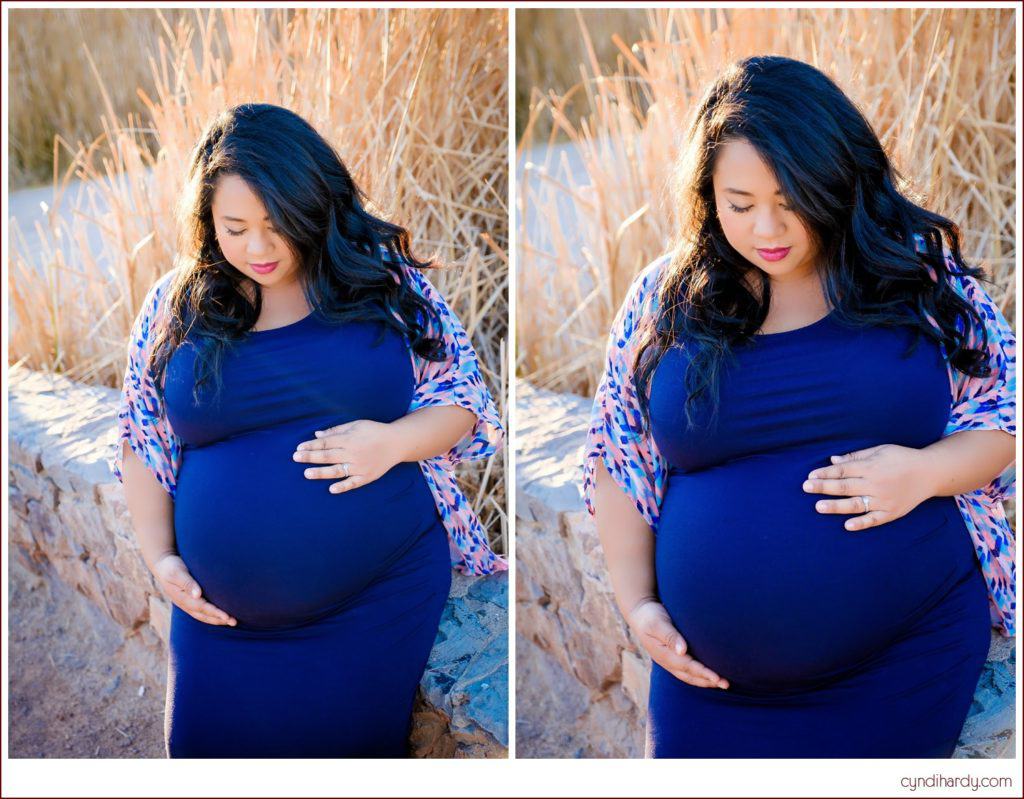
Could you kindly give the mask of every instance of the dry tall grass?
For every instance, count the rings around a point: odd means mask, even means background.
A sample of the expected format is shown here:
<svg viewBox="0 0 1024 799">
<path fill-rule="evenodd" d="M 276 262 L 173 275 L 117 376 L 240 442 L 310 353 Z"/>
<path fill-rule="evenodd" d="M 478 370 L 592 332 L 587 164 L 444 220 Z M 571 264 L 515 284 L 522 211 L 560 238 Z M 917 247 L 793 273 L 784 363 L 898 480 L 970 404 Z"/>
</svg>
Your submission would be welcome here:
<svg viewBox="0 0 1024 799">
<path fill-rule="evenodd" d="M 592 51 L 588 52 L 587 43 L 582 37 L 573 35 L 578 29 L 576 11 L 570 8 L 556 9 L 519 8 L 516 12 L 516 111 L 515 116 L 517 137 L 523 134 L 529 114 L 531 91 L 534 86 L 563 93 L 586 76 L 587 65 L 595 59 L 603 72 L 613 71 L 619 51 L 612 38 L 616 34 L 624 40 L 631 41 L 641 38 L 647 16 L 641 8 L 608 8 L 597 14 L 585 12 Z M 577 92 L 575 102 L 564 111 L 575 124 L 580 116 L 593 110 L 585 107 L 585 96 Z M 542 116 L 534 121 L 534 133 L 546 136 L 553 130 L 550 117 Z"/>
<path fill-rule="evenodd" d="M 70 142 L 91 141 L 101 132 L 99 119 L 104 97 L 94 75 L 99 74 L 112 105 L 123 115 L 144 111 L 136 90 L 141 86 L 150 91 L 153 84 L 149 63 L 142 59 L 125 57 L 124 43 L 129 42 L 139 50 L 155 45 L 162 31 L 157 15 L 120 9 L 64 9 L 12 9 L 9 13 L 10 32 L 9 109 L 9 169 L 12 189 L 47 182 L 53 175 L 53 139 L 57 135 Z M 166 10 L 167 18 L 173 21 L 188 11 Z M 66 159 L 59 166 L 67 168 Z"/>
<path fill-rule="evenodd" d="M 377 211 L 411 229 L 416 253 L 461 266 L 435 278 L 472 337 L 488 384 L 505 420 L 508 261 L 507 156 L 507 17 L 504 10 L 244 10 L 196 11 L 168 25 L 150 57 L 155 92 L 144 95 L 144 117 L 119 118 L 105 93 L 102 137 L 76 151 L 72 168 L 59 180 L 63 187 L 73 176 L 90 180 L 69 223 L 50 211 L 49 247 L 40 266 L 13 241 L 10 292 L 13 315 L 10 340 L 12 358 L 32 368 L 59 371 L 75 379 L 118 387 L 123 374 L 128 331 L 147 289 L 172 265 L 175 236 L 172 208 L 182 186 L 188 154 L 206 122 L 223 107 L 250 100 L 284 105 L 306 118 L 335 145 L 359 184 L 378 204 Z M 485 463 L 468 465 L 460 475 L 496 547 L 506 552 L 507 526 L 504 452 Z M 56 204 L 68 201 L 60 190 Z M 89 235 L 100 241 L 90 249 Z"/>
<path fill-rule="evenodd" d="M 544 162 L 526 165 L 517 200 L 519 216 L 517 375 L 549 389 L 592 395 L 596 388 L 608 328 L 634 274 L 666 249 L 673 231 L 673 213 L 665 182 L 679 147 L 689 106 L 727 62 L 747 55 L 773 53 L 804 60 L 829 74 L 863 110 L 920 202 L 961 224 L 968 262 L 984 264 L 997 283 L 994 295 L 1012 321 L 1015 296 L 1013 266 L 1015 257 L 1014 18 L 1013 10 L 955 9 L 777 9 L 767 10 L 689 9 L 648 12 L 649 36 L 631 46 L 615 37 L 620 54 L 614 74 L 602 74 L 593 54 L 581 68 L 586 79 L 563 94 L 533 89 L 529 119 L 518 149 L 520 159 L 547 146 Z M 561 136 L 567 137 L 585 172 L 576 177 L 560 167 L 567 153 L 549 147 Z M 578 94 L 594 112 L 575 124 L 564 112 Z M 601 20 L 601 11 L 578 14 L 578 34 L 590 54 L 589 20 Z M 568 207 L 574 216 L 571 225 L 557 223 Z M 538 135 L 544 120 L 550 120 L 551 133 Z"/>
</svg>

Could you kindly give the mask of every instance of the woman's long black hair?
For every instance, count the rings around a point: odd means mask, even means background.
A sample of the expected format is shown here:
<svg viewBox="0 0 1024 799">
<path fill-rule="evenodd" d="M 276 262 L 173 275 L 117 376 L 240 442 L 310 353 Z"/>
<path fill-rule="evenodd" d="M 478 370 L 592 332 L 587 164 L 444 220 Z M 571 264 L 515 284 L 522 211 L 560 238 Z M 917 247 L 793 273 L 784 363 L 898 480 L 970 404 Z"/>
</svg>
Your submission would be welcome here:
<svg viewBox="0 0 1024 799">
<path fill-rule="evenodd" d="M 673 199 L 681 213 L 674 253 L 660 284 L 658 309 L 643 334 L 633 374 L 645 423 L 649 424 L 648 386 L 662 354 L 677 341 L 687 348 L 690 362 L 686 376 L 686 417 L 692 427 L 699 402 L 716 414 L 720 367 L 735 345 L 749 340 L 763 324 L 770 306 L 769 277 L 732 248 L 718 223 L 712 179 L 716 153 L 727 141 L 748 140 L 772 171 L 787 202 L 794 209 L 820 253 L 824 290 L 838 322 L 853 325 L 907 326 L 932 340 L 944 343 L 953 366 L 974 377 L 988 373 L 985 350 L 968 348 L 966 330 L 980 321 L 977 311 L 951 287 L 943 249 L 943 236 L 959 274 L 981 277 L 980 270 L 967 266 L 960 255 L 959 228 L 950 220 L 914 204 L 896 188 L 896 173 L 869 123 L 833 81 L 809 64 L 779 56 L 756 56 L 732 63 L 707 91 L 688 130 L 688 147 L 678 165 Z M 927 252 L 915 251 L 915 233 L 923 239 Z M 925 313 L 936 321 L 938 330 L 927 321 Z"/>
<path fill-rule="evenodd" d="M 197 343 L 195 399 L 211 372 L 220 391 L 220 362 L 225 349 L 246 336 L 261 314 L 261 292 L 242 291 L 242 283 L 254 283 L 227 262 L 217 243 L 211 210 L 213 194 L 221 176 L 238 175 L 262 201 L 272 224 L 295 253 L 309 306 L 327 321 L 378 321 L 406 335 L 414 352 L 431 361 L 444 359 L 442 342 L 426 335 L 426 321 L 437 319 L 435 309 L 410 286 L 401 266 L 402 261 L 421 269 L 431 265 L 411 256 L 409 234 L 404 228 L 371 215 L 364 207 L 365 198 L 334 149 L 308 122 L 287 109 L 267 104 L 243 104 L 222 112 L 206 130 L 192 153 L 187 190 L 179 209 L 180 239 L 178 261 L 181 271 L 169 289 L 166 322 L 155 337 L 151 368 L 160 392 L 168 360 L 187 335 Z"/>
</svg>

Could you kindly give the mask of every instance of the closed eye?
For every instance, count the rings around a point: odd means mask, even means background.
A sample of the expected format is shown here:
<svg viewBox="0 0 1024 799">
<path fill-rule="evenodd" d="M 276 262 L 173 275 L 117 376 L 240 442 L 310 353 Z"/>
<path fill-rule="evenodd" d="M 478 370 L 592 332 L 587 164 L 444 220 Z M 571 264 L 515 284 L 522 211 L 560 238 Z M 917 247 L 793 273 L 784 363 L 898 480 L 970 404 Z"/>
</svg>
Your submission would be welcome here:
<svg viewBox="0 0 1024 799">
<path fill-rule="evenodd" d="M 225 229 L 229 235 L 235 236 L 239 236 L 245 233 L 247 231 L 243 230 L 237 231 L 229 229 Z"/>
<path fill-rule="evenodd" d="M 746 213 L 754 206 L 739 207 L 735 205 L 730 202 L 729 206 L 731 210 L 737 213 Z M 783 210 L 790 211 L 794 209 L 790 206 L 783 204 L 781 206 Z"/>
</svg>

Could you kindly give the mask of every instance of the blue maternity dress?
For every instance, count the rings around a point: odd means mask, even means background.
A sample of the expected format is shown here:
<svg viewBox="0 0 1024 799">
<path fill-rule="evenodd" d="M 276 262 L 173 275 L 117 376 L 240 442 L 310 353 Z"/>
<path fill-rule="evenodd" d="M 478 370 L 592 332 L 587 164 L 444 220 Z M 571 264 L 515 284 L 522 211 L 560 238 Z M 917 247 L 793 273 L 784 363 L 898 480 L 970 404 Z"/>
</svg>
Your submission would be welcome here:
<svg viewBox="0 0 1024 799">
<path fill-rule="evenodd" d="M 338 495 L 328 492 L 333 480 L 304 478 L 308 464 L 292 460 L 298 442 L 314 439 L 314 431 L 360 419 L 390 422 L 408 413 L 414 385 L 410 352 L 402 336 L 375 323 L 329 324 L 314 312 L 296 323 L 250 334 L 223 358 L 220 396 L 205 382 L 198 405 L 192 398 L 197 341 L 187 340 L 168 363 L 165 392 L 168 419 L 185 444 L 173 514 L 177 549 L 208 600 L 237 619 L 236 627 L 203 624 L 175 607 L 172 611 L 166 739 L 170 757 L 405 757 L 413 699 L 435 637 L 452 578 L 447 536 L 417 462 L 400 463 L 374 482 Z"/>
<path fill-rule="evenodd" d="M 949 416 L 951 397 L 948 373 L 937 345 L 922 338 L 908 355 L 915 333 L 903 328 L 841 326 L 834 313 L 804 328 L 761 336 L 735 349 L 736 360 L 722 367 L 718 421 L 713 425 L 705 403 L 695 429 L 687 429 L 683 408 L 686 355 L 682 348 L 671 348 L 657 368 L 651 388 L 652 436 L 671 467 L 656 540 L 656 578 L 660 597 L 694 658 L 731 682 L 728 689 L 693 687 L 654 664 L 650 689 L 648 741 L 653 757 L 948 757 L 954 749 L 986 657 L 990 636 L 986 585 L 954 497 L 931 497 L 901 519 L 860 531 L 846 531 L 843 523 L 855 514 L 821 514 L 815 510 L 816 500 L 837 498 L 802 491 L 809 471 L 831 464 L 828 457 L 885 443 L 921 448 L 941 438 Z"/>
</svg>

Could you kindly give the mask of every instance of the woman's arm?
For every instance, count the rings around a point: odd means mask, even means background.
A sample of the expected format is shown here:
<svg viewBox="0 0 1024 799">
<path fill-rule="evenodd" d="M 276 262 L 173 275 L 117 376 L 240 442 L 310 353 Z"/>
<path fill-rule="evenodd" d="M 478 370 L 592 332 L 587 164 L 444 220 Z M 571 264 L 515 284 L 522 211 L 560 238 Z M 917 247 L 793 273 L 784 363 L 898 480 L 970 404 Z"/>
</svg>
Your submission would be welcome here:
<svg viewBox="0 0 1024 799">
<path fill-rule="evenodd" d="M 329 465 L 305 469 L 304 476 L 309 479 L 339 480 L 328 487 L 332 493 L 339 493 L 371 483 L 400 462 L 426 460 L 447 453 L 473 429 L 477 416 L 470 410 L 454 405 L 438 405 L 419 408 L 390 423 L 359 420 L 315 432 L 316 440 L 300 442 L 292 458 L 298 462 Z"/>
<path fill-rule="evenodd" d="M 202 592 L 176 551 L 174 531 L 174 505 L 171 497 L 133 451 L 126 441 L 122 440 L 122 473 L 124 489 L 134 533 L 144 561 L 156 579 L 161 589 L 174 604 L 199 621 L 217 625 L 235 625 L 236 621 L 226 613 L 202 598 Z"/>
<path fill-rule="evenodd" d="M 155 282 L 148 292 L 136 317 L 129 337 L 128 358 L 118 410 L 118 432 L 110 464 L 113 474 L 123 485 L 133 530 L 145 563 L 156 579 L 160 588 L 175 605 L 198 620 L 212 624 L 236 624 L 230 616 L 201 598 L 202 592 L 176 551 L 174 527 L 174 495 L 177 468 L 181 460 L 180 442 L 170 426 L 161 393 L 157 390 L 149 365 L 156 331 L 161 327 L 165 308 L 164 299 L 178 272 L 171 270 Z"/>
<path fill-rule="evenodd" d="M 599 460 L 595 468 L 594 504 L 596 524 L 617 603 L 625 619 L 653 660 L 679 679 L 695 686 L 727 688 L 728 682 L 686 654 L 687 645 L 682 635 L 676 630 L 668 613 L 658 600 L 654 564 L 654 536 L 650 527 L 637 510 L 630 499 L 617 485 Z"/>
<path fill-rule="evenodd" d="M 173 512 L 174 508 L 172 498 L 133 451 L 126 440 L 122 439 L 123 454 L 122 459 L 123 485 L 132 525 L 143 559 L 150 571 L 155 571 L 155 564 L 165 555 L 176 554 L 174 535 Z"/>
<path fill-rule="evenodd" d="M 928 480 L 933 496 L 951 496 L 968 493 L 988 485 L 1015 460 L 1015 437 L 1004 431 L 991 429 L 963 431 L 948 436 L 923 449 L 924 458 L 930 475 Z"/>
<path fill-rule="evenodd" d="M 388 425 L 394 437 L 397 462 L 426 460 L 447 453 L 472 430 L 477 418 L 473 412 L 460 406 L 448 405 L 420 408 Z"/>
<path fill-rule="evenodd" d="M 1011 495 L 1014 473 L 1005 469 L 1014 460 L 1016 424 L 1016 338 L 1003 314 L 977 278 L 961 275 L 945 241 L 943 247 L 951 288 L 976 310 L 977 319 L 968 319 L 965 345 L 987 355 L 988 371 L 978 377 L 952 370 L 952 405 L 943 438 L 922 449 L 885 445 L 832 457 L 832 466 L 811 471 L 803 489 L 808 492 L 846 496 L 850 499 L 817 501 L 816 508 L 821 513 L 863 514 L 845 521 L 846 529 L 859 530 L 900 518 L 929 497 L 963 495 L 980 492 L 987 502 L 999 503 Z M 871 512 L 865 513 L 863 497 L 867 497 Z M 1008 562 L 1012 562 L 1012 549 L 1004 552 Z"/>
<path fill-rule="evenodd" d="M 596 465 L 594 497 L 595 523 L 604 554 L 615 598 L 623 617 L 628 621 L 637 607 L 648 601 L 658 601 L 654 564 L 654 536 L 650 527 L 635 508 L 631 500 L 615 483 L 601 462 Z"/>
<path fill-rule="evenodd" d="M 931 497 L 965 494 L 990 484 L 1015 458 L 1015 437 L 1001 430 L 968 430 L 952 434 L 926 447 L 919 449 L 888 444 L 833 457 L 833 465 L 812 471 L 804 485 L 806 492 L 850 497 L 848 499 L 818 500 L 815 509 L 822 513 L 858 514 L 844 523 L 847 530 L 859 530 L 883 524 L 903 516 Z M 869 512 L 865 512 L 863 496 L 868 498 Z"/>
<path fill-rule="evenodd" d="M 453 468 L 463 460 L 489 458 L 503 443 L 504 431 L 491 395 L 485 384 L 468 334 L 441 294 L 418 269 L 404 263 L 403 270 L 411 288 L 436 310 L 436 319 L 427 319 L 426 334 L 440 341 L 444 356 L 437 361 L 413 357 L 415 385 L 407 415 L 389 424 L 360 420 L 315 432 L 316 440 L 299 442 L 292 458 L 299 462 L 330 465 L 305 470 L 304 476 L 310 479 L 339 480 L 328 487 L 332 494 L 354 489 L 377 479 L 398 463 L 444 460 L 444 468 Z"/>
<path fill-rule="evenodd" d="M 728 687 L 728 683 L 686 654 L 687 644 L 658 598 L 655 571 L 655 541 L 653 532 L 665 468 L 652 438 L 645 431 L 632 374 L 638 326 L 654 313 L 659 272 L 667 261 L 663 256 L 644 269 L 632 283 L 609 331 L 604 369 L 591 410 L 590 426 L 584 448 L 582 492 L 585 509 L 594 517 L 618 608 L 640 643 L 655 662 L 682 681 L 700 687 Z"/>
</svg>

